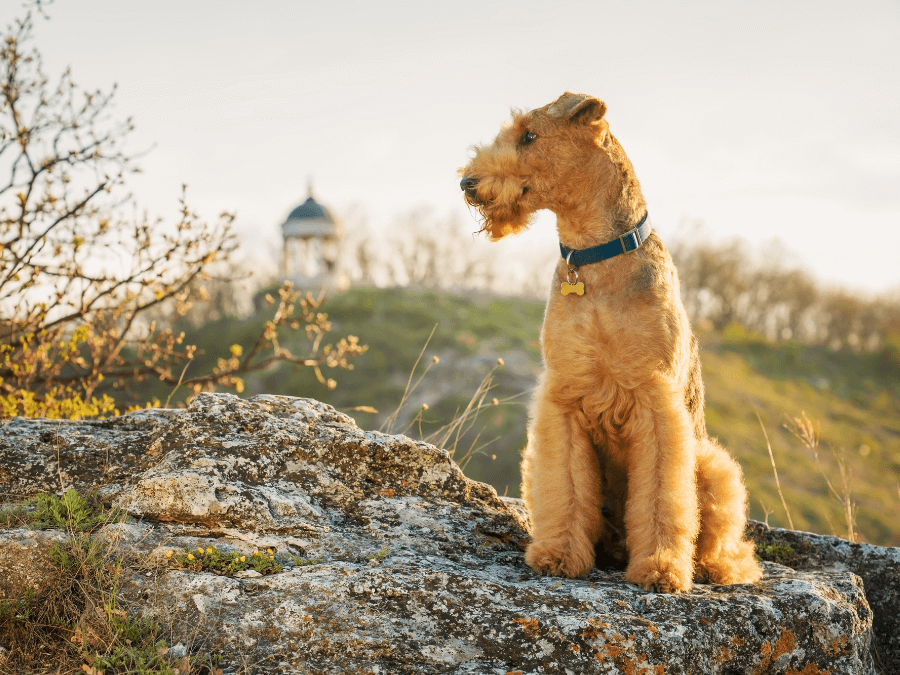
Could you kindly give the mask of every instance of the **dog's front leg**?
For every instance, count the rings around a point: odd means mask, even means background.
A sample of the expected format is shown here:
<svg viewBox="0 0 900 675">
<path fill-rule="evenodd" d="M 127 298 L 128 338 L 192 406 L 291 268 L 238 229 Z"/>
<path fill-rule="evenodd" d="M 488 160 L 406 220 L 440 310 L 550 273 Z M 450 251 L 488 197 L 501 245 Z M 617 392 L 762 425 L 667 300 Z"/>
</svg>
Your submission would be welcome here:
<svg viewBox="0 0 900 675">
<path fill-rule="evenodd" d="M 601 479 L 598 458 L 584 425 L 584 415 L 581 410 L 558 404 L 542 384 L 535 395 L 528 445 L 524 453 L 522 464 L 523 483 L 522 492 L 531 515 L 532 541 L 526 552 L 525 561 L 538 573 L 573 578 L 584 577 L 592 570 L 595 560 L 595 545 L 601 535 Z"/>
<path fill-rule="evenodd" d="M 628 494 L 625 513 L 626 539 L 630 560 L 626 573 L 626 579 L 645 588 L 665 592 L 689 591 L 692 586 L 694 546 L 699 527 L 698 500 L 695 478 L 697 447 L 689 416 L 678 388 L 662 374 L 656 374 L 649 382 L 633 391 L 635 404 L 633 413 L 621 429 L 628 453 Z"/>
</svg>

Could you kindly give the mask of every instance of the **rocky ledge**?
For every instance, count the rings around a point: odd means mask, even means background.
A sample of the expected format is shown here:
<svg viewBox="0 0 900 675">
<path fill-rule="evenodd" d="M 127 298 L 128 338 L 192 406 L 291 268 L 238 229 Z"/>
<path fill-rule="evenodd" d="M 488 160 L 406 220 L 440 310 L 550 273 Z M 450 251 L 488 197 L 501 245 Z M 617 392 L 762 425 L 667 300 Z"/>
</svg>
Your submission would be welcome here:
<svg viewBox="0 0 900 675">
<path fill-rule="evenodd" d="M 202 394 L 185 410 L 147 410 L 95 423 L 15 419 L 0 429 L 0 488 L 7 501 L 44 492 L 94 491 L 102 502 L 126 510 L 132 519 L 103 527 L 98 535 L 131 556 L 121 595 L 131 611 L 169 625 L 174 649 L 190 651 L 198 636 L 223 655 L 225 672 L 330 673 L 653 673 L 751 673 L 818 674 L 900 672 L 900 549 L 855 545 L 838 539 L 751 525 L 764 556 L 784 563 L 764 562 L 764 579 L 757 585 L 697 585 L 688 595 L 655 594 L 627 584 L 619 570 L 596 570 L 585 581 L 538 577 L 523 562 L 528 518 L 519 501 L 499 498 L 492 487 L 467 479 L 445 451 L 405 437 L 360 430 L 348 416 L 310 399 L 262 396 L 247 400 L 224 394 Z M 0 530 L 0 601 L 28 587 L 40 595 L 46 551 L 62 531 Z M 284 565 L 276 574 L 226 576 L 172 565 L 172 554 L 201 547 L 246 555 L 267 550 Z"/>
</svg>

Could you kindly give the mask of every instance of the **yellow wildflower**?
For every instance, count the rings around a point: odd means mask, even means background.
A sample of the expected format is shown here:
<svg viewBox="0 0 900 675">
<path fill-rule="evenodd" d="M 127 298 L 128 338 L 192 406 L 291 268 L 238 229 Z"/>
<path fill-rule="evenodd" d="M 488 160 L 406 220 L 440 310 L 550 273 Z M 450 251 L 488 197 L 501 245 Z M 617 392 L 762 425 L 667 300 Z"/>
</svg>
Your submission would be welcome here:
<svg viewBox="0 0 900 675">
<path fill-rule="evenodd" d="M 189 560 L 193 560 L 195 559 L 193 554 L 188 554 L 187 559 Z"/>
</svg>

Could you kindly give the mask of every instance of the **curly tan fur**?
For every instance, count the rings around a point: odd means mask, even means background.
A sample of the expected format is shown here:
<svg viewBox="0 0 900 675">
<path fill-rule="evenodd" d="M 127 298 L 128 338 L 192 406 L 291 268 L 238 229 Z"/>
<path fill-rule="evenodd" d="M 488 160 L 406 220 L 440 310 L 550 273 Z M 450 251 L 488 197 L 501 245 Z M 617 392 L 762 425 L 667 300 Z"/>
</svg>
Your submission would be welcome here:
<svg viewBox="0 0 900 675">
<path fill-rule="evenodd" d="M 756 582 L 761 574 L 752 546 L 744 537 L 748 501 L 738 464 L 706 433 L 697 342 L 680 299 L 678 277 L 670 256 L 655 233 L 637 251 L 578 268 L 585 295 L 561 295 L 559 288 L 568 276 L 565 262 L 558 263 L 541 333 L 544 368 L 532 401 L 527 445 L 522 462 L 523 494 L 532 517 L 532 540 L 525 559 L 539 573 L 582 578 L 594 567 L 597 548 L 625 563 L 627 581 L 666 592 L 689 591 L 694 578 L 725 584 Z M 606 104 L 593 97 L 568 92 L 553 103 L 526 113 L 516 113 L 491 145 L 477 147 L 470 163 L 460 171 L 467 200 L 484 216 L 484 230 L 493 241 L 525 229 L 533 212 L 547 208 L 556 214 L 559 239 L 567 248 L 582 249 L 607 242 L 637 226 L 647 210 L 633 167 L 605 121 Z"/>
</svg>

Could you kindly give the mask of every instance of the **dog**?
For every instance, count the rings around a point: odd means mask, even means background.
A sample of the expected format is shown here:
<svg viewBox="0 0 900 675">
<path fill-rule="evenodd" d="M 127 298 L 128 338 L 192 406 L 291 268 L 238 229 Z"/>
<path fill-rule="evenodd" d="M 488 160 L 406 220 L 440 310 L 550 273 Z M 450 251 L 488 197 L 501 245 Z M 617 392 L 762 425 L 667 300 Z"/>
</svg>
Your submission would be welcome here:
<svg viewBox="0 0 900 675">
<path fill-rule="evenodd" d="M 592 96 L 567 92 L 554 102 L 529 112 L 516 112 L 490 145 L 476 146 L 469 164 L 459 170 L 465 201 L 483 216 L 483 230 L 492 241 L 524 231 L 536 210 L 549 209 L 556 214 L 561 253 L 540 333 L 544 367 L 531 402 L 527 442 L 522 461 L 522 494 L 531 515 L 531 540 L 524 559 L 538 573 L 572 578 L 587 577 L 602 552 L 626 566 L 625 579 L 646 589 L 672 593 L 690 591 L 694 580 L 725 584 L 754 583 L 762 577 L 752 543 L 746 540 L 747 496 L 739 465 L 706 431 L 698 344 L 680 298 L 678 275 L 670 256 L 651 226 L 641 188 L 628 157 L 609 129 L 604 102 Z"/>
</svg>

